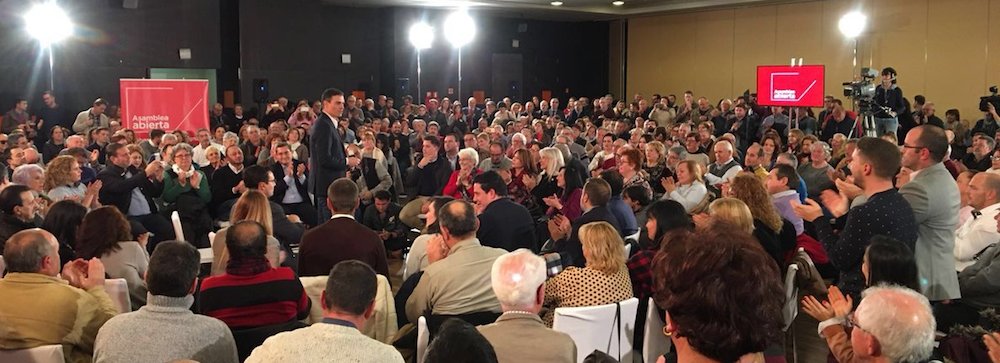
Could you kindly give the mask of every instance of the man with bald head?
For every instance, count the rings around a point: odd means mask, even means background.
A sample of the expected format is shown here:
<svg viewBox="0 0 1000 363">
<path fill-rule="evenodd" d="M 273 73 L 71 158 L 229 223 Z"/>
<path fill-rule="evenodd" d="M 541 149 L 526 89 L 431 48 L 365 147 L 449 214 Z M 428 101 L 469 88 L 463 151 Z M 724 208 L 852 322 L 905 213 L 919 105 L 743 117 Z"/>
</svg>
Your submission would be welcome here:
<svg viewBox="0 0 1000 363">
<path fill-rule="evenodd" d="M 929 125 L 922 125 L 913 129 L 906 135 L 901 153 L 901 165 L 912 171 L 910 181 L 899 187 L 899 192 L 907 201 L 913 211 L 918 227 L 918 236 L 914 252 L 923 292 L 932 302 L 960 298 L 957 278 L 950 268 L 954 262 L 950 255 L 955 248 L 955 237 L 954 226 L 958 225 L 958 214 L 960 207 L 960 194 L 956 183 L 943 162 L 948 151 L 949 144 L 943 128 Z"/>
<path fill-rule="evenodd" d="M 715 162 L 709 165 L 708 170 L 704 177 L 708 185 L 717 189 L 722 184 L 729 181 L 743 170 L 738 161 L 735 160 L 734 155 L 735 150 L 729 141 L 721 140 L 715 143 L 714 148 Z"/>
<path fill-rule="evenodd" d="M 567 334 L 555 331 L 545 326 L 539 315 L 543 305 L 545 292 L 546 266 L 545 260 L 526 249 L 519 249 L 499 257 L 493 264 L 491 276 L 492 288 L 498 299 L 504 312 L 494 323 L 477 327 L 479 331 L 493 346 L 499 362 L 576 362 L 577 350 L 574 342 Z M 546 349 L 523 349 L 537 342 L 545 342 Z"/>
<path fill-rule="evenodd" d="M 0 282 L 0 319 L 3 331 L 12 333 L 0 334 L 0 349 L 25 349 L 46 345 L 63 344 L 67 362 L 91 362 L 96 335 L 101 326 L 116 313 L 116 309 L 104 289 L 105 267 L 98 258 L 88 260 L 78 259 L 68 263 L 60 269 L 57 239 L 50 233 L 40 229 L 29 229 L 14 234 L 6 243 L 4 254 L 8 273 Z"/>
<path fill-rule="evenodd" d="M 994 220 L 1000 213 L 1000 175 L 989 173 L 977 173 L 972 177 L 966 190 L 969 203 L 973 208 L 972 214 L 973 218 L 969 218 L 958 229 L 955 234 L 954 253 L 954 264 L 955 270 L 960 272 L 975 263 L 975 257 L 986 248 L 1000 240 L 1000 234 L 997 230 Z"/>
</svg>

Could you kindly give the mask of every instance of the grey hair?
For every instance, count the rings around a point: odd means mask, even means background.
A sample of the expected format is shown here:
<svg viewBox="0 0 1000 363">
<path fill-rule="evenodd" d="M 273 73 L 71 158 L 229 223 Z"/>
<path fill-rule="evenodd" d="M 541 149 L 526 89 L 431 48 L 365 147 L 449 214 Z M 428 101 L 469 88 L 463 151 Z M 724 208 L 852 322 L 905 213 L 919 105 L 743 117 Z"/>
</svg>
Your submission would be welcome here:
<svg viewBox="0 0 1000 363">
<path fill-rule="evenodd" d="M 471 148 L 464 148 L 458 151 L 458 157 L 459 159 L 463 158 L 467 158 L 473 160 L 474 164 L 478 166 L 479 162 L 479 157 L 478 153 L 475 149 Z"/>
<path fill-rule="evenodd" d="M 923 361 L 931 355 L 934 345 L 936 322 L 929 303 L 925 296 L 908 288 L 892 285 L 879 285 L 866 289 L 862 294 L 863 300 L 855 312 L 861 319 L 861 328 L 876 338 L 881 346 L 881 353 L 891 362 L 914 362 Z"/>
<path fill-rule="evenodd" d="M 239 143 L 239 137 L 236 133 L 229 131 L 228 131 L 224 133 L 223 137 L 223 141 L 230 139 L 235 139 L 237 144 Z"/>
<path fill-rule="evenodd" d="M 161 143 L 163 143 L 169 140 L 172 140 L 173 142 L 177 142 L 177 136 L 171 133 L 167 133 L 163 135 L 161 139 Z"/>
<path fill-rule="evenodd" d="M 786 153 L 781 153 L 775 158 L 783 158 L 789 161 L 789 165 L 797 169 L 798 167 L 798 161 L 797 157 L 790 153 L 784 152 Z"/>
<path fill-rule="evenodd" d="M 681 146 L 674 146 L 669 149 L 667 153 L 671 152 L 677 155 L 682 160 L 686 159 L 687 157 L 687 152 L 685 147 Z"/>
<path fill-rule="evenodd" d="M 829 144 L 825 142 L 821 141 L 814 141 L 810 147 L 810 148 L 821 147 L 822 147 L 825 157 L 826 160 L 829 160 L 831 156 L 831 148 Z M 810 152 L 812 151 L 811 149 Z"/>
<path fill-rule="evenodd" d="M 30 182 L 31 177 L 37 173 L 44 174 L 44 170 L 41 166 L 34 164 L 27 164 L 16 167 L 12 173 L 11 182 L 15 184 L 26 185 Z"/>
<path fill-rule="evenodd" d="M 571 160 L 572 155 L 571 152 L 569 148 L 566 144 L 557 144 L 553 146 L 551 146 L 559 150 L 564 160 L 564 165 L 566 160 Z"/>
<path fill-rule="evenodd" d="M 177 151 L 183 150 L 193 154 L 193 149 L 189 144 L 185 143 L 180 143 L 176 145 L 175 145 L 171 151 L 170 159 L 173 160 L 175 155 Z"/>
<path fill-rule="evenodd" d="M 498 300 L 505 309 L 527 310 L 534 306 L 538 289 L 546 281 L 545 260 L 528 250 L 522 248 L 498 257 L 492 265 L 491 276 L 492 288 Z"/>
</svg>

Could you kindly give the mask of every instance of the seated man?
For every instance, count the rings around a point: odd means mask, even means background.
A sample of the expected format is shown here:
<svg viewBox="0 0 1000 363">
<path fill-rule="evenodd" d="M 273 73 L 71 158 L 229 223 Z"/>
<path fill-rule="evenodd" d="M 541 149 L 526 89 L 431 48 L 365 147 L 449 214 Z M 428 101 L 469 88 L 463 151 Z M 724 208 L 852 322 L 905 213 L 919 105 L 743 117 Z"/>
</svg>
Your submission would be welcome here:
<svg viewBox="0 0 1000 363">
<path fill-rule="evenodd" d="M 377 288 L 377 279 L 374 271 L 367 264 L 354 260 L 337 263 L 329 272 L 326 287 L 322 294 L 321 302 L 323 313 L 323 320 L 308 327 L 278 334 L 269 338 L 247 358 L 246 363 L 269 362 L 319 362 L 324 361 L 387 362 L 403 362 L 401 355 L 395 348 L 365 336 L 359 331 L 374 314 Z"/>
<path fill-rule="evenodd" d="M 327 206 L 333 213 L 333 217 L 321 225 L 311 229 L 303 236 L 299 252 L 299 272 L 301 276 L 320 276 L 328 274 L 331 268 L 339 262 L 349 260 L 359 260 L 368 264 L 378 273 L 388 277 L 388 268 L 385 247 L 380 237 L 373 231 L 354 220 L 354 213 L 360 202 L 359 189 L 356 183 L 347 178 L 340 178 L 331 183 L 327 190 Z"/>
<path fill-rule="evenodd" d="M 987 247 L 1000 241 L 1000 233 L 994 220 L 1000 213 L 1000 175 L 989 173 L 977 173 L 972 178 L 966 191 L 969 205 L 973 207 L 972 218 L 968 218 L 956 231 L 953 253 L 955 260 L 955 270 L 959 272 L 974 264 L 977 258 Z"/>
<path fill-rule="evenodd" d="M 305 229 L 300 219 L 287 216 L 282 206 L 273 201 L 269 201 L 271 210 L 273 230 L 273 235 L 281 242 L 284 249 L 289 251 L 291 245 L 295 245 L 300 243 Z M 276 181 L 273 173 L 264 166 L 254 165 L 246 168 L 243 172 L 243 183 L 247 189 L 253 189 L 261 191 L 266 196 L 270 198 L 274 195 Z"/>
<path fill-rule="evenodd" d="M 547 328 L 538 316 L 543 306 L 546 275 L 544 259 L 523 248 L 497 258 L 493 264 L 491 277 L 492 287 L 504 312 L 495 323 L 478 327 L 479 332 L 493 345 L 499 362 L 503 363 L 530 362 L 575 362 L 577 358 L 577 351 L 574 341 L 567 334 Z M 538 342 L 545 342 L 545 349 L 524 349 Z"/>
<path fill-rule="evenodd" d="M 958 277 L 961 299 L 952 301 L 946 304 L 938 304 L 933 311 L 937 322 L 937 330 L 947 332 L 952 327 L 957 325 L 980 326 L 980 320 L 986 320 L 979 313 L 986 309 L 994 309 L 1000 305 L 1000 254 L 1000 245 L 993 243 L 977 254 L 973 264 L 964 268 L 958 273 Z M 995 230 L 1000 231 L 1000 214 L 993 213 L 993 222 Z M 979 216 L 977 220 L 985 219 L 985 216 Z M 969 222 L 974 221 L 970 218 Z"/>
<path fill-rule="evenodd" d="M 62 269 L 62 276 L 66 281 L 59 277 L 60 270 L 57 239 L 50 233 L 39 229 L 29 229 L 14 234 L 7 242 L 4 255 L 8 273 L 0 282 L 0 319 L 4 333 L 0 335 L 0 349 L 26 349 L 46 345 L 63 344 L 67 362 L 91 362 L 95 339 L 101 326 L 117 313 L 116 309 L 104 288 L 105 274 L 104 265 L 96 258 L 87 261 L 80 259 L 67 263 Z"/>
<path fill-rule="evenodd" d="M 275 189 L 272 201 L 279 203 L 288 213 L 298 215 L 307 226 L 317 226 L 317 213 L 310 200 L 308 193 L 306 163 L 293 159 L 290 144 L 283 142 L 279 142 L 274 145 L 275 162 L 270 169 L 275 177 Z"/>
<path fill-rule="evenodd" d="M 572 222 L 564 215 L 557 215 L 548 221 L 548 228 L 552 243 L 552 248 L 543 248 L 543 252 L 558 252 L 563 266 L 572 266 L 583 267 L 586 263 L 582 250 L 582 245 L 577 234 L 581 226 L 590 222 L 603 221 L 607 222 L 620 231 L 618 221 L 607 206 L 610 199 L 611 191 L 610 187 L 605 180 L 598 178 L 592 178 L 585 184 L 580 204 L 585 213 Z"/>
<path fill-rule="evenodd" d="M 479 214 L 479 227 L 476 235 L 484 246 L 495 247 L 511 251 L 521 248 L 526 248 L 536 252 L 537 248 L 534 225 L 534 220 L 527 209 L 522 205 L 516 203 L 509 198 L 507 187 L 500 175 L 495 171 L 488 171 L 476 176 L 473 181 L 474 189 L 473 199 Z"/>
<path fill-rule="evenodd" d="M 855 327 L 850 336 L 843 339 L 849 339 L 856 361 L 881 362 L 922 362 L 929 358 L 934 348 L 935 322 L 928 300 L 918 292 L 903 287 L 893 286 L 891 287 L 872 287 L 864 291 L 864 297 L 853 314 L 851 323 Z M 820 328 L 825 337 L 831 330 L 839 328 L 843 334 L 841 324 L 833 324 L 824 329 L 822 322 Z"/>
<path fill-rule="evenodd" d="M 399 214 L 401 207 L 397 204 L 391 201 L 392 198 L 391 193 L 385 190 L 379 190 L 374 193 L 374 203 L 366 208 L 363 215 L 363 224 L 367 227 L 376 232 L 379 237 L 383 242 L 387 251 L 400 252 L 406 245 L 406 238 L 407 228 L 399 219 Z"/>
<path fill-rule="evenodd" d="M 621 174 L 616 170 L 610 170 L 601 173 L 600 178 L 606 181 L 610 188 L 611 195 L 609 200 L 607 206 L 619 223 L 615 226 L 619 233 L 623 238 L 637 233 L 639 229 L 635 216 L 627 204 L 623 201 L 622 194 L 624 187 L 624 182 Z"/>
<path fill-rule="evenodd" d="M 238 145 L 231 145 L 225 149 L 224 153 L 227 163 L 227 167 L 223 167 L 214 172 L 211 179 L 211 189 L 212 199 L 210 203 L 210 207 L 215 217 L 224 220 L 228 220 L 230 211 L 235 202 L 238 198 L 246 189 L 243 179 L 244 161 L 242 150 Z"/>
<path fill-rule="evenodd" d="M 238 362 L 235 342 L 230 329 L 218 319 L 192 313 L 190 309 L 194 301 L 193 294 L 196 288 L 200 264 L 200 254 L 191 244 L 180 241 L 167 241 L 158 245 L 151 256 L 145 278 L 149 294 L 147 305 L 134 312 L 119 315 L 109 320 L 100 330 L 95 341 L 94 360 L 98 362 L 166 362 L 181 359 L 187 359 L 205 362 Z"/>
<path fill-rule="evenodd" d="M 115 206 L 132 221 L 140 224 L 146 229 L 153 233 L 148 249 L 152 251 L 159 242 L 175 238 L 175 233 L 170 221 L 158 211 L 154 198 L 158 198 L 162 195 L 164 166 L 161 161 L 152 161 L 143 169 L 138 168 L 131 165 L 128 147 L 118 144 L 111 144 L 108 148 L 108 166 L 96 176 L 103 183 L 99 193 L 99 200 L 102 204 Z"/>
<path fill-rule="evenodd" d="M 799 200 L 799 195 L 797 191 L 799 177 L 797 171 L 791 166 L 784 164 L 776 164 L 769 173 L 768 177 L 765 181 L 765 186 L 771 196 L 772 202 L 781 217 L 791 222 L 794 227 L 796 235 L 802 234 L 804 230 L 804 223 L 801 217 L 795 214 L 790 202 Z"/>
<path fill-rule="evenodd" d="M 289 267 L 272 268 L 266 257 L 267 243 L 265 229 L 255 221 L 244 220 L 233 225 L 227 230 L 226 244 L 230 257 L 225 274 L 206 278 L 201 286 L 199 308 L 201 313 L 221 320 L 232 329 L 242 329 L 279 324 L 308 317 L 310 309 L 310 300 L 297 276 Z"/>
<path fill-rule="evenodd" d="M 491 281 L 490 271 L 495 259 L 507 252 L 501 249 L 482 246 L 476 236 L 478 223 L 473 206 L 467 202 L 460 200 L 455 200 L 444 205 L 437 213 L 437 219 L 441 230 L 440 234 L 431 238 L 427 244 L 427 257 L 430 262 L 405 305 L 406 316 L 409 322 L 416 322 L 419 317 L 428 313 L 436 315 L 456 315 L 479 312 L 500 312 L 500 306 L 496 296 L 490 287 Z"/>
<path fill-rule="evenodd" d="M 0 191 L 0 255 L 4 254 L 4 242 L 8 240 L 11 236 L 20 231 L 33 228 L 41 226 L 40 219 L 36 214 L 37 205 L 35 201 L 35 197 L 29 187 L 22 185 L 11 185 Z"/>
</svg>

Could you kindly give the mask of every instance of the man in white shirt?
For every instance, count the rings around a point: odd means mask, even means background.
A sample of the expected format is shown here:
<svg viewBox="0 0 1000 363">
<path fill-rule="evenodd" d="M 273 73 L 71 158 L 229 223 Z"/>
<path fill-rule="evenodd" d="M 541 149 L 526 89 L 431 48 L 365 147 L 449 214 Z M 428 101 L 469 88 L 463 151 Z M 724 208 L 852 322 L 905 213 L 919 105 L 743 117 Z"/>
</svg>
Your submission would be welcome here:
<svg viewBox="0 0 1000 363">
<path fill-rule="evenodd" d="M 734 150 L 731 143 L 724 140 L 719 140 L 713 147 L 716 158 L 716 162 L 710 165 L 707 172 L 704 177 L 708 185 L 718 188 L 722 184 L 728 182 L 740 172 L 744 170 L 734 158 Z"/>
<path fill-rule="evenodd" d="M 961 271 L 975 263 L 975 256 L 991 244 L 1000 241 L 1000 233 L 998 233 L 994 219 L 1000 210 L 1000 175 L 987 173 L 977 173 L 970 182 L 967 191 L 970 205 L 974 208 L 972 213 L 973 217 L 967 220 L 956 232 L 954 251 L 956 271 Z"/>
<path fill-rule="evenodd" d="M 211 135 L 208 129 L 204 128 L 201 128 L 197 130 L 196 134 L 199 144 L 193 148 L 192 157 L 193 162 L 197 164 L 200 167 L 204 167 L 210 165 L 206 155 L 206 152 L 209 147 L 215 147 L 221 153 L 224 149 L 222 145 L 212 142 Z"/>
</svg>

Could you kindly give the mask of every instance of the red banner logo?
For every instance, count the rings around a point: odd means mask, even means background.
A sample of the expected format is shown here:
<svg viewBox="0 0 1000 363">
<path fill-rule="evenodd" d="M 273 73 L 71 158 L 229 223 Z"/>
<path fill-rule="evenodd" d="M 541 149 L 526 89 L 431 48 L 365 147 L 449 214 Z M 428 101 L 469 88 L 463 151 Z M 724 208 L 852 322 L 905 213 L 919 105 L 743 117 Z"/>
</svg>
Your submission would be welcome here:
<svg viewBox="0 0 1000 363">
<path fill-rule="evenodd" d="M 121 111 L 123 127 L 133 130 L 138 137 L 145 138 L 152 129 L 162 129 L 169 133 L 175 130 L 182 130 L 193 136 L 197 129 L 209 127 L 208 110 L 208 80 L 158 80 L 136 79 L 120 79 Z"/>
</svg>

